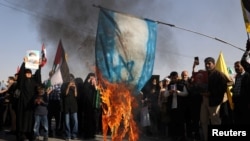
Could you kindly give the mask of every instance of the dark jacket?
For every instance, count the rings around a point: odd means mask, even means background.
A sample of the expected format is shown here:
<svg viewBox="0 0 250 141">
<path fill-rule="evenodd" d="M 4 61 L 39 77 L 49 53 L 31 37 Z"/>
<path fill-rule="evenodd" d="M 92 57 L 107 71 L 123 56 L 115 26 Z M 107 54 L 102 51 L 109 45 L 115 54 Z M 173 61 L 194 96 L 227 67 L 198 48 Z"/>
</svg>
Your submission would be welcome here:
<svg viewBox="0 0 250 141">
<path fill-rule="evenodd" d="M 221 104 L 223 100 L 224 95 L 226 92 L 227 88 L 227 84 L 229 81 L 228 77 L 223 73 L 217 70 L 213 70 L 212 72 L 209 72 L 208 77 L 208 91 L 210 95 L 209 96 L 209 106 L 216 106 Z"/>
<path fill-rule="evenodd" d="M 47 115 L 48 113 L 48 97 L 47 93 L 42 94 L 44 95 L 37 95 L 36 98 L 40 98 L 45 102 L 40 104 L 34 103 L 34 109 L 35 107 L 34 112 L 34 114 L 37 115 Z"/>
<path fill-rule="evenodd" d="M 177 95 L 177 102 L 178 100 L 177 104 L 177 108 L 183 108 L 185 105 L 185 101 L 186 97 L 181 96 Z M 185 83 L 183 83 L 183 82 L 179 80 L 176 84 L 176 89 L 180 91 L 183 91 L 184 87 L 186 87 Z M 171 109 L 172 106 L 170 105 L 172 105 L 173 95 L 170 95 L 168 98 L 167 107 Z M 172 89 L 171 88 L 171 85 L 175 83 L 170 82 L 170 84 L 168 86 L 168 90 Z"/>
<path fill-rule="evenodd" d="M 69 92 L 66 96 L 66 90 L 68 86 L 69 82 L 66 82 L 65 84 L 64 82 L 61 88 L 61 92 L 62 106 L 62 111 L 65 113 L 76 113 L 78 110 L 77 102 L 77 98 L 74 94 L 74 89 L 70 88 L 69 91 Z"/>
<path fill-rule="evenodd" d="M 240 94 L 238 95 L 233 94 L 233 99 L 235 106 L 240 106 L 236 108 L 247 108 L 250 103 L 250 86 L 249 88 L 250 80 L 250 74 L 247 72 L 246 71 L 243 75 L 243 77 L 241 81 Z M 237 77 L 236 78 L 237 80 Z"/>
<path fill-rule="evenodd" d="M 18 132 L 32 132 L 33 128 L 33 110 L 34 96 L 36 92 L 36 86 L 39 84 L 41 84 L 41 67 L 39 67 L 39 68 L 31 78 L 27 78 L 25 75 L 25 63 L 23 63 L 20 68 L 17 83 L 17 87 L 20 91 L 20 97 L 18 98 L 17 109 L 17 120 L 16 127 Z"/>
<path fill-rule="evenodd" d="M 241 64 L 246 72 L 250 73 L 250 65 L 248 61 L 247 62 L 248 58 L 248 54 L 249 56 L 248 51 L 246 51 L 243 55 L 241 59 Z"/>
</svg>

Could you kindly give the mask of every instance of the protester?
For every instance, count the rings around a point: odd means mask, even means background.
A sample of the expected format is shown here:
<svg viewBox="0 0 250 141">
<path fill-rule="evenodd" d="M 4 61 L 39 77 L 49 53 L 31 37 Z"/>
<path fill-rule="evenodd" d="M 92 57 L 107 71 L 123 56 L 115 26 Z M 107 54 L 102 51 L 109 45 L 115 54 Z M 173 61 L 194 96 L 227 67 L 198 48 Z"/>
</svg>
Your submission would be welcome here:
<svg viewBox="0 0 250 141">
<path fill-rule="evenodd" d="M 93 139 L 95 138 L 96 128 L 96 121 L 95 108 L 94 104 L 95 98 L 97 92 L 97 88 L 96 83 L 97 85 L 96 78 L 96 77 L 94 73 L 89 73 L 85 79 L 84 81 L 83 90 L 84 94 L 83 95 L 83 115 L 84 113 L 83 122 L 83 138 L 86 139 Z"/>
<path fill-rule="evenodd" d="M 249 61 L 250 49 L 250 39 L 248 39 L 246 45 L 246 50 L 243 55 L 240 62 L 241 62 L 241 64 L 246 72 L 250 73 L 250 65 Z"/>
<path fill-rule="evenodd" d="M 250 123 L 250 102 L 250 95 L 249 97 L 250 91 L 250 86 L 249 88 L 250 82 L 250 74 L 244 70 L 243 66 L 240 63 L 240 61 L 236 61 L 234 64 L 234 68 L 236 73 L 235 82 L 235 83 L 232 89 L 233 95 L 234 111 L 233 109 L 234 123 L 236 125 L 249 125 Z"/>
<path fill-rule="evenodd" d="M 194 83 L 193 78 L 193 73 L 192 76 L 189 76 L 189 74 L 187 70 L 183 70 L 181 74 L 181 83 L 186 86 L 188 93 L 187 97 L 183 100 L 184 113 L 185 121 L 185 126 L 186 138 L 189 139 L 200 139 L 199 127 L 200 117 L 201 98 L 201 96 L 196 84 Z M 197 60 L 195 60 L 193 64 L 193 71 L 194 73 L 195 66 L 198 65 Z"/>
<path fill-rule="evenodd" d="M 15 94 L 16 86 L 16 81 L 14 77 L 13 76 L 9 76 L 8 79 L 8 88 L 6 92 L 7 100 L 5 104 L 6 104 L 5 114 L 4 118 L 6 118 L 8 113 L 10 114 L 11 124 L 11 128 L 9 132 L 6 133 L 9 134 L 15 134 L 16 132 L 16 112 L 15 107 L 16 99 L 14 95 Z"/>
<path fill-rule="evenodd" d="M 48 122 L 49 136 L 52 137 L 54 136 L 54 131 L 56 135 L 60 135 L 60 126 L 63 126 L 59 123 L 61 123 L 61 83 L 52 85 L 51 82 L 51 78 L 53 75 L 54 74 L 53 71 L 50 71 L 49 73 L 49 77 L 44 83 L 46 89 L 50 90 L 49 96 L 48 109 Z M 55 128 L 53 131 L 52 126 L 52 121 L 53 117 L 55 120 Z"/>
<path fill-rule="evenodd" d="M 18 88 L 20 91 L 20 96 L 18 100 L 17 113 L 17 117 L 18 117 L 16 122 L 17 126 L 17 140 L 19 141 L 28 140 L 32 140 L 33 136 L 32 134 L 33 128 L 33 121 L 34 123 L 33 116 L 33 99 L 36 92 L 36 88 L 37 84 L 41 84 L 41 67 L 39 67 L 36 71 L 34 75 L 32 77 L 32 71 L 29 69 L 25 68 L 25 65 L 27 61 L 27 58 L 25 57 L 23 62 L 20 68 L 17 83 Z"/>
<path fill-rule="evenodd" d="M 167 101 L 167 106 L 170 118 L 169 129 L 168 128 L 169 136 L 174 140 L 178 140 L 182 141 L 185 140 L 185 121 L 184 114 L 185 98 L 188 94 L 187 88 L 185 84 L 180 81 L 179 78 L 178 74 L 176 71 L 172 71 L 170 74 L 170 78 L 171 80 L 166 91 L 165 92 L 167 97 L 168 97 Z"/>
<path fill-rule="evenodd" d="M 10 110 L 12 110 L 10 106 L 10 93 L 9 95 L 8 91 L 10 87 L 14 81 L 14 77 L 13 79 L 8 78 L 6 86 L 7 86 L 7 90 L 6 88 L 3 92 L 2 90 L 3 94 L 4 92 L 3 96 L 4 94 L 3 98 L 3 102 L 1 106 L 3 106 L 4 110 L 3 115 L 3 122 L 4 126 L 8 126 L 10 125 L 10 121 L 9 118 L 10 120 L 9 116 L 10 118 L 9 112 L 10 114 Z"/>
<path fill-rule="evenodd" d="M 83 112 L 84 100 L 84 95 L 83 97 L 84 93 L 83 86 L 84 83 L 82 78 L 78 77 L 76 79 L 75 77 L 75 82 L 77 89 L 77 95 L 78 93 L 77 100 L 77 104 L 78 108 L 77 106 L 78 112 L 77 111 L 78 125 L 78 132 L 79 136 L 82 136 L 83 134 L 83 127 L 84 129 L 83 120 L 83 116 L 84 116 Z"/>
<path fill-rule="evenodd" d="M 187 99 L 188 111 L 188 116 L 189 120 L 186 121 L 188 121 L 186 126 L 187 130 L 187 138 L 191 139 L 192 140 L 199 140 L 201 139 L 200 128 L 200 114 L 202 97 L 201 93 L 207 90 L 207 73 L 205 70 L 201 70 L 195 71 L 195 68 L 197 65 L 194 61 L 192 74 L 191 78 L 191 82 L 189 88 L 189 94 Z"/>
<path fill-rule="evenodd" d="M 204 140 L 207 141 L 208 139 L 208 126 L 210 122 L 213 125 L 221 125 L 220 108 L 222 102 L 228 86 L 230 82 L 232 86 L 232 82 L 226 75 L 215 68 L 215 62 L 214 58 L 210 57 L 207 57 L 204 61 L 206 70 L 208 74 L 208 87 L 207 92 L 205 92 L 201 93 L 203 97 L 201 107 L 201 115 L 200 120 L 203 133 L 204 137 Z"/>
<path fill-rule="evenodd" d="M 0 130 L 1 132 L 4 128 L 3 129 L 4 123 L 3 124 L 4 119 L 2 118 L 4 118 L 3 114 L 5 109 L 4 106 L 5 93 L 7 90 L 7 86 L 4 84 L 6 83 L 0 82 Z"/>
<path fill-rule="evenodd" d="M 78 94 L 77 93 L 77 88 L 74 79 L 74 75 L 72 74 L 70 74 L 70 82 L 65 82 L 64 86 L 61 87 L 62 106 L 62 108 L 64 115 L 65 125 L 66 141 L 68 141 L 71 139 L 76 139 L 78 135 L 78 126 L 77 111 L 78 113 L 77 104 L 77 98 Z M 64 87 L 65 86 L 67 87 Z"/>
<path fill-rule="evenodd" d="M 102 112 L 103 114 L 102 106 L 102 102 L 101 98 L 100 89 L 99 90 L 96 86 L 96 90 L 97 90 L 95 97 L 94 95 L 94 103 L 95 115 L 96 123 L 95 121 L 96 127 L 96 134 L 102 134 Z"/>
<path fill-rule="evenodd" d="M 18 101 L 18 100 L 20 96 L 20 90 L 18 88 L 17 82 L 19 74 L 17 73 L 16 72 L 14 76 L 15 80 L 15 84 L 14 82 L 15 85 L 13 85 L 14 89 L 14 93 L 12 99 L 12 105 L 15 112 L 16 114 L 17 112 L 18 103 L 17 105 Z"/>
<path fill-rule="evenodd" d="M 152 134 L 152 136 L 158 136 L 159 134 L 159 130 L 160 112 L 160 107 L 158 102 L 160 91 L 159 79 L 159 75 L 153 75 L 150 80 L 151 80 L 152 83 L 150 91 L 147 93 L 146 98 L 147 103 L 149 112 L 150 120 L 150 130 Z"/>
<path fill-rule="evenodd" d="M 47 118 L 48 111 L 48 107 L 47 109 L 48 103 L 48 96 L 46 91 L 45 93 L 45 88 L 42 84 L 37 86 L 37 92 L 35 96 L 34 103 L 34 129 L 33 127 L 34 137 L 35 141 L 39 141 L 39 137 L 41 133 L 40 132 L 40 124 L 43 128 L 43 141 L 48 141 L 48 116 Z"/>
<path fill-rule="evenodd" d="M 151 77 L 145 85 L 143 89 L 142 90 L 143 95 L 143 99 L 142 101 L 146 109 L 147 107 L 148 109 L 150 121 L 150 125 L 144 127 L 147 135 L 150 136 L 158 136 L 159 130 L 160 113 L 160 109 L 158 101 L 160 92 L 159 77 L 161 76 L 157 75 L 152 75 Z"/>
<path fill-rule="evenodd" d="M 169 113 L 167 113 L 167 97 L 165 93 L 166 89 L 167 89 L 170 82 L 170 79 L 167 77 L 165 78 L 161 81 L 159 83 L 160 87 L 160 91 L 158 99 L 158 102 L 160 110 L 160 114 L 159 129 L 159 133 L 160 137 L 165 138 L 167 135 L 167 127 L 169 123 Z"/>
</svg>

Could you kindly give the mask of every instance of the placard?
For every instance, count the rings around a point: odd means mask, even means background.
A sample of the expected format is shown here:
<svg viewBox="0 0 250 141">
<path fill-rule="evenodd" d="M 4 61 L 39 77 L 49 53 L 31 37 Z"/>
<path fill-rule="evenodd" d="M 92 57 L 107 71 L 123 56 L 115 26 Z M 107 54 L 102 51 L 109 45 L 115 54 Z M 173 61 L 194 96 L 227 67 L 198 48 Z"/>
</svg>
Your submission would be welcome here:
<svg viewBox="0 0 250 141">
<path fill-rule="evenodd" d="M 203 83 L 207 84 L 208 80 L 208 75 L 207 71 L 203 70 L 199 70 L 201 71 L 195 72 L 193 74 L 194 83 L 198 83 L 198 84 L 202 83 L 205 84 Z"/>
<path fill-rule="evenodd" d="M 25 62 L 25 68 L 34 69 L 38 69 L 39 67 L 40 52 L 41 51 L 35 50 L 29 50 L 26 52 L 27 62 Z"/>
</svg>

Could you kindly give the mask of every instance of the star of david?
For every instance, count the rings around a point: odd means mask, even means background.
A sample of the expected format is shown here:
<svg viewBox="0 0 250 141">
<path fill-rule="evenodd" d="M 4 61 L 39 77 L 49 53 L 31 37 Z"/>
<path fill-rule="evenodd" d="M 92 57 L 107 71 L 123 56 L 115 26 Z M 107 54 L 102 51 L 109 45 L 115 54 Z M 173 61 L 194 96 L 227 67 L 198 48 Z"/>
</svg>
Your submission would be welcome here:
<svg viewBox="0 0 250 141">
<path fill-rule="evenodd" d="M 132 69 L 133 71 L 134 62 L 133 60 L 126 62 L 125 61 L 122 56 L 119 55 L 119 60 L 118 65 L 114 67 L 115 72 L 118 74 L 117 77 L 118 80 L 121 80 L 122 79 L 121 75 L 121 71 L 122 69 L 126 69 L 128 73 L 128 81 L 131 81 L 135 78 L 133 78 Z"/>
</svg>

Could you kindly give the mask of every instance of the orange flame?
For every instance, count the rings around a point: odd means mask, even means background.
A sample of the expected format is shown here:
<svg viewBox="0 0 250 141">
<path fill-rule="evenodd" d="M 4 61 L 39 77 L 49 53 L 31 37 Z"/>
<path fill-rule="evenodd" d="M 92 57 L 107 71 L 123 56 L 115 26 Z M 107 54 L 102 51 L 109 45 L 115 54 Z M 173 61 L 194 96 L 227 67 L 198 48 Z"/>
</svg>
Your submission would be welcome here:
<svg viewBox="0 0 250 141">
<path fill-rule="evenodd" d="M 104 141 L 108 140 L 107 139 L 107 136 L 108 128 L 110 128 L 112 133 L 112 141 L 121 141 L 124 137 L 128 136 L 129 141 L 137 141 L 139 137 L 138 132 L 139 131 L 136 123 L 133 116 L 132 109 L 136 107 L 137 106 L 135 97 L 132 95 L 132 91 L 130 89 L 126 84 L 116 83 L 109 83 L 108 81 L 102 80 L 101 80 L 99 84 L 100 94 L 101 94 L 103 112 L 102 119 L 103 133 Z"/>
</svg>

